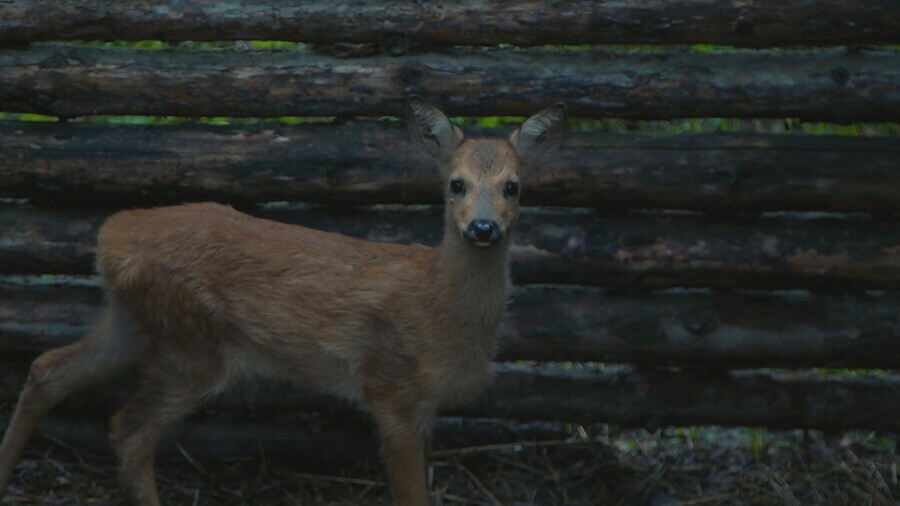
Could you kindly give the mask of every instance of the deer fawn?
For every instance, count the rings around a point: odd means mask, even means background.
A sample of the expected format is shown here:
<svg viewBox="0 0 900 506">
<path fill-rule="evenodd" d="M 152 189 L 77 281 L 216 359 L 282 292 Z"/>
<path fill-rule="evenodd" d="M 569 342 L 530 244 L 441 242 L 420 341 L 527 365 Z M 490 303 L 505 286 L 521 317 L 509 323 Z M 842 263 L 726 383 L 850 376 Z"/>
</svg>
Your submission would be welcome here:
<svg viewBox="0 0 900 506">
<path fill-rule="evenodd" d="M 164 433 L 202 401 L 240 377 L 265 376 L 290 379 L 305 387 L 322 390 L 362 403 L 373 415 L 382 440 L 384 458 L 397 505 L 428 505 L 424 447 L 438 406 L 475 393 L 489 382 L 498 326 L 506 304 L 509 284 L 508 248 L 517 217 L 521 172 L 554 156 L 565 129 L 566 107 L 556 104 L 529 118 L 506 140 L 467 140 L 442 112 L 413 95 L 406 110 L 411 139 L 439 163 L 446 204 L 445 234 L 439 247 L 383 244 L 250 217 L 223 205 L 208 203 L 123 212 L 111 217 L 98 232 L 98 262 L 108 303 L 96 328 L 78 342 L 46 352 L 35 360 L 0 448 L 0 493 L 6 488 L 17 460 L 36 424 L 49 410 L 75 390 L 87 386 L 121 368 L 139 364 L 143 376 L 138 391 L 112 419 L 110 437 L 119 459 L 121 482 L 133 501 L 141 505 L 159 505 L 153 466 L 156 445 Z"/>
</svg>

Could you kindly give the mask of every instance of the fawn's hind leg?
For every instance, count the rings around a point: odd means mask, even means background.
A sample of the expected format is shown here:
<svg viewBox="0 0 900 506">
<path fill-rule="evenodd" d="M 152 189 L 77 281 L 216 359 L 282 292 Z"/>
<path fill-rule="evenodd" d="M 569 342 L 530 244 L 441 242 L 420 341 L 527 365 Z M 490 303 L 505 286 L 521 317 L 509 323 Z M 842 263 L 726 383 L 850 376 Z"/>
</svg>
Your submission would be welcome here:
<svg viewBox="0 0 900 506">
<path fill-rule="evenodd" d="M 154 459 L 157 445 L 167 431 L 185 416 L 219 385 L 220 376 L 214 373 L 215 367 L 207 369 L 199 363 L 194 371 L 175 371 L 171 368 L 152 364 L 145 370 L 141 388 L 113 418 L 110 430 L 110 438 L 118 456 L 120 469 L 120 480 L 131 501 L 140 506 L 155 506 L 159 504 L 154 468 Z"/>
<path fill-rule="evenodd" d="M 127 328 L 112 321 L 109 312 L 95 330 L 72 344 L 45 352 L 34 361 L 19 399 L 13 416 L 0 445 L 0 494 L 5 490 L 19 457 L 36 425 L 53 407 L 75 391 L 88 386 L 118 370 L 135 363 L 141 347 Z"/>
</svg>

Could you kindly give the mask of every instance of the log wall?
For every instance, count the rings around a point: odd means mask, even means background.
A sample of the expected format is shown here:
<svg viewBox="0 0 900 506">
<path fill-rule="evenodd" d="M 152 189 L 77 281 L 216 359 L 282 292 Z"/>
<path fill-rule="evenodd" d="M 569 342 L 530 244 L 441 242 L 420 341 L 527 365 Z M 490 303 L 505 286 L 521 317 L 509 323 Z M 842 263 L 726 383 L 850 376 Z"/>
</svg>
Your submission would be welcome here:
<svg viewBox="0 0 900 506">
<path fill-rule="evenodd" d="M 900 146 L 896 135 L 855 136 L 753 133 L 753 121 L 898 122 L 900 118 L 900 11 L 894 0 L 556 2 L 304 2 L 162 1 L 149 5 L 126 1 L 27 0 L 0 5 L 0 137 L 0 407 L 13 404 L 33 356 L 83 335 L 97 316 L 102 297 L 94 271 L 96 230 L 107 216 L 121 209 L 208 200 L 228 203 L 259 216 L 386 242 L 436 244 L 441 234 L 440 194 L 433 166 L 407 142 L 404 126 L 396 121 L 410 92 L 422 94 L 454 116 L 523 116 L 562 100 L 575 118 L 617 118 L 630 129 L 647 119 L 743 118 L 732 131 L 683 134 L 611 133 L 583 120 L 568 137 L 557 159 L 527 175 L 523 190 L 524 209 L 513 252 L 514 293 L 503 326 L 495 387 L 477 402 L 446 410 L 452 416 L 645 425 L 711 424 L 898 431 L 900 353 Z M 175 437 L 201 442 L 208 428 L 254 451 L 264 438 L 238 429 L 252 412 L 292 417 L 315 410 L 334 420 L 362 420 L 354 410 L 288 386 L 254 382 L 226 393 Z M 128 396 L 128 381 L 114 381 L 68 401 L 59 413 L 63 420 L 106 413 Z M 289 441 L 298 448 L 311 448 L 323 440 L 373 447 L 357 430 L 304 433 Z M 94 422 L 62 424 L 45 424 L 52 433 L 88 445 L 98 442 Z M 512 128 L 466 126 L 470 136 L 507 136 Z M 822 376 L 820 368 L 876 369 L 862 375 Z M 142 50 L 105 41 L 162 40 Z M 298 42 L 271 51 L 257 40 Z M 50 115 L 49 122 L 22 121 L 20 114 Z M 263 432 L 281 434 L 275 422 Z"/>
</svg>

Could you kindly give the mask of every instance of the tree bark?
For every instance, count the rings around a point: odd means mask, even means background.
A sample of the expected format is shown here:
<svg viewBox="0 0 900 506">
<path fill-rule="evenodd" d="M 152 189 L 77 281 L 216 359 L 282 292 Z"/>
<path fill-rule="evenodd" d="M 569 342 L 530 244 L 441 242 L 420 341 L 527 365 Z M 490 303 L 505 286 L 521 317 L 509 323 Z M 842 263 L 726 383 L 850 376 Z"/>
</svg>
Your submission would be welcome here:
<svg viewBox="0 0 900 506">
<path fill-rule="evenodd" d="M 480 51 L 461 49 L 409 56 L 338 59 L 309 52 L 199 51 L 147 51 L 96 48 L 62 44 L 39 44 L 27 49 L 0 50 L 0 111 L 41 113 L 66 118 L 102 114 L 128 114 L 188 116 L 313 116 L 402 115 L 409 93 L 443 98 L 439 104 L 451 115 L 528 115 L 557 101 L 568 103 L 571 116 L 664 119 L 687 117 L 796 117 L 806 120 L 842 122 L 897 121 L 900 116 L 900 55 L 889 51 L 746 51 L 715 53 L 668 51 L 653 53 L 497 49 Z"/>
<path fill-rule="evenodd" d="M 551 283 L 591 285 L 617 289 L 655 289 L 677 287 L 706 287 L 724 289 L 807 289 L 829 292 L 900 288 L 900 221 L 853 216 L 801 217 L 772 216 L 755 219 L 730 219 L 666 213 L 605 214 L 581 210 L 525 210 L 521 213 L 511 252 L 513 279 L 520 284 Z M 83 211 L 46 211 L 10 206 L 0 210 L 0 274 L 90 274 L 93 270 L 96 231 L 107 213 Z M 437 244 L 442 234 L 442 212 L 437 209 L 391 209 L 369 208 L 345 210 L 285 206 L 252 211 L 259 216 L 382 242 Z"/>
<path fill-rule="evenodd" d="M 900 8 L 892 0 L 822 0 L 798 2 L 742 2 L 735 0 L 711 2 L 701 0 L 617 2 L 574 1 L 562 4 L 548 1 L 522 3 L 473 0 L 458 2 L 334 2 L 240 1 L 162 1 L 149 4 L 123 1 L 75 1 L 23 0 L 0 4 L 0 41 L 75 40 L 283 40 L 322 43 L 347 42 L 375 44 L 398 52 L 412 48 L 434 46 L 514 44 L 524 46 L 551 44 L 712 44 L 755 47 L 788 45 L 893 44 L 900 42 Z"/>
<path fill-rule="evenodd" d="M 434 163 L 408 142 L 404 126 L 385 122 L 353 121 L 341 124 L 285 125 L 266 123 L 242 127 L 184 125 L 118 126 L 95 124 L 53 124 L 0 121 L 0 196 L 29 199 L 51 205 L 108 206 L 155 205 L 212 199 L 246 204 L 271 201 L 301 201 L 343 205 L 387 203 L 436 204 L 442 200 Z M 895 138 L 732 134 L 658 136 L 572 133 L 553 162 L 527 175 L 522 204 L 611 209 L 680 209 L 712 212 L 809 211 L 858 211 L 888 213 L 900 211 L 900 199 L 895 197 L 900 175 L 895 169 L 900 150 Z M 508 136 L 512 127 L 504 129 L 466 128 L 469 137 Z"/>
<path fill-rule="evenodd" d="M 897 376 L 848 378 L 824 377 L 811 373 L 734 372 L 730 374 L 714 375 L 631 369 L 593 371 L 561 372 L 552 369 L 528 371 L 507 366 L 498 373 L 497 381 L 480 402 L 457 412 L 471 416 L 480 412 L 489 412 L 492 416 L 525 419 L 552 419 L 578 421 L 596 421 L 653 427 L 702 424 L 832 429 L 867 428 L 875 430 L 897 430 L 900 426 L 900 380 Z"/>
<path fill-rule="evenodd" d="M 900 356 L 892 351 L 900 340 L 900 294 L 827 296 L 790 292 L 752 292 L 718 293 L 702 290 L 673 290 L 644 294 L 615 294 L 583 287 L 531 286 L 515 288 L 501 331 L 500 360 L 570 361 L 575 362 L 623 362 L 652 365 L 677 365 L 715 369 L 775 367 L 900 368 Z M 48 349 L 70 343 L 88 332 L 98 317 L 101 295 L 95 280 L 44 281 L 34 278 L 17 279 L 0 278 L 0 350 L 4 354 L 36 355 Z"/>
<path fill-rule="evenodd" d="M 194 458 L 227 460 L 259 457 L 267 462 L 288 463 L 297 469 L 323 474 L 364 460 L 377 461 L 381 459 L 377 435 L 365 416 L 357 412 L 350 419 L 333 417 L 323 418 L 314 414 L 254 417 L 247 413 L 219 414 L 203 413 L 192 417 L 178 425 L 163 440 L 158 447 L 157 461 L 184 461 L 183 451 Z M 509 420 L 482 420 L 441 417 L 436 420 L 432 448 L 438 451 L 459 449 L 495 444 L 509 444 L 533 441 L 565 440 L 571 437 L 562 424 L 541 422 L 519 423 Z M 49 415 L 39 426 L 39 431 L 82 451 L 112 455 L 108 435 L 109 417 L 69 412 Z M 8 424 L 9 416 L 5 410 L 0 409 L 0 434 Z"/>
<path fill-rule="evenodd" d="M 891 352 L 900 340 L 900 293 L 830 296 L 791 292 L 715 292 L 704 290 L 669 290 L 644 294 L 618 294 L 590 288 L 545 285 L 517 287 L 506 315 L 501 340 L 500 360 L 519 360 L 590 362 L 623 362 L 655 366 L 676 365 L 713 369 L 764 367 L 900 368 L 900 355 Z"/>
<path fill-rule="evenodd" d="M 442 413 L 462 416 L 589 423 L 598 422 L 654 427 L 701 424 L 786 428 L 896 430 L 900 429 L 900 378 L 892 374 L 881 377 L 825 377 L 811 373 L 735 372 L 712 375 L 662 370 L 636 370 L 626 367 L 619 368 L 562 370 L 556 367 L 531 368 L 498 364 L 496 378 L 491 388 L 477 400 L 465 405 L 445 409 Z M 327 397 L 300 391 L 288 385 L 258 382 L 245 384 L 227 392 L 208 406 L 218 412 L 253 412 L 262 417 L 268 412 L 299 413 L 322 410 L 347 418 L 350 409 Z M 62 405 L 73 411 L 110 412 L 126 398 L 129 390 L 118 380 L 75 395 Z M 0 402 L 13 402 L 28 369 L 24 365 L 4 367 L 5 379 L 0 385 Z"/>
</svg>

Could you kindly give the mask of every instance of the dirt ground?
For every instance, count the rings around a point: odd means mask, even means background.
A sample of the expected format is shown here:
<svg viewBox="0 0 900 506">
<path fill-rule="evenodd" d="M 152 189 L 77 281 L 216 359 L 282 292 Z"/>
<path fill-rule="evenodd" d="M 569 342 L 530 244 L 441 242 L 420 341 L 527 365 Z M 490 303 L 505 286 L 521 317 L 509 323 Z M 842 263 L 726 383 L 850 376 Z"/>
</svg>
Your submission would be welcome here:
<svg viewBox="0 0 900 506">
<path fill-rule="evenodd" d="M 436 504 L 447 505 L 839 505 L 900 505 L 897 434 L 850 433 L 826 435 L 816 432 L 703 427 L 657 430 L 620 430 L 600 425 L 593 427 L 565 427 L 566 438 L 515 444 L 488 445 L 437 450 L 430 470 Z M 182 458 L 158 464 L 158 480 L 164 505 L 285 505 L 330 504 L 341 505 L 392 504 L 380 462 L 357 463 L 334 473 L 309 473 L 254 457 L 233 461 L 201 461 L 186 454 Z M 86 455 L 38 433 L 29 446 L 2 505 L 120 505 L 120 496 L 110 455 Z"/>
</svg>

